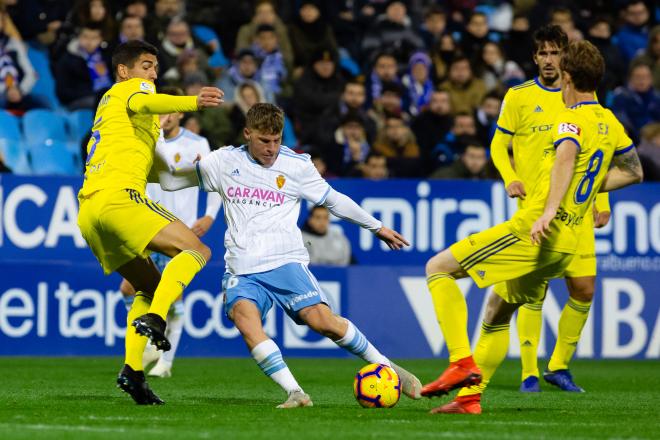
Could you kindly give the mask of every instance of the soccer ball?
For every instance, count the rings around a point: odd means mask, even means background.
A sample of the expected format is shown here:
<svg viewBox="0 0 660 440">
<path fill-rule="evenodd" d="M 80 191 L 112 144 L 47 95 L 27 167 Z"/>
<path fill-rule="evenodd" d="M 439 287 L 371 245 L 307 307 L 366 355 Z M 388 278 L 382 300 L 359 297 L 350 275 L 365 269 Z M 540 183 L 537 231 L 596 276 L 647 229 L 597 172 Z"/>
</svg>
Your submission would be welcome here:
<svg viewBox="0 0 660 440">
<path fill-rule="evenodd" d="M 399 400 L 401 393 L 401 382 L 399 377 L 393 369 L 387 366 L 379 364 L 369 364 L 361 369 L 355 376 L 354 385 L 354 394 L 359 404 L 364 407 L 369 408 L 389 408 L 394 406 Z"/>
</svg>

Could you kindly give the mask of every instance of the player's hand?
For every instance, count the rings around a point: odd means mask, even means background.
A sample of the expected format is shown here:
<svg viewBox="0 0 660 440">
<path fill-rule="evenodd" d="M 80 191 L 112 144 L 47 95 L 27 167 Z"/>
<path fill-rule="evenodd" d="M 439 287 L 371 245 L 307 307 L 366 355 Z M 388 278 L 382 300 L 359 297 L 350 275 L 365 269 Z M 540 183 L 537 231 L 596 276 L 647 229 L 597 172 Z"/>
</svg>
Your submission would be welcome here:
<svg viewBox="0 0 660 440">
<path fill-rule="evenodd" d="M 550 223 L 554 218 L 556 214 L 551 212 L 546 212 L 540 217 L 539 217 L 532 227 L 531 232 L 531 240 L 533 244 L 541 244 L 541 239 L 542 237 L 547 239 L 550 232 Z"/>
<path fill-rule="evenodd" d="M 609 211 L 597 211 L 597 210 L 594 204 L 593 212 L 594 220 L 594 227 L 597 228 L 601 228 L 607 225 L 609 222 L 611 216 L 611 212 Z"/>
<path fill-rule="evenodd" d="M 375 234 L 378 238 L 386 243 L 390 249 L 395 250 L 399 250 L 406 246 L 410 246 L 410 244 L 402 235 L 395 231 L 390 229 L 383 226 L 378 230 Z"/>
<path fill-rule="evenodd" d="M 213 218 L 209 216 L 205 216 L 196 220 L 194 224 L 192 225 L 191 229 L 199 238 L 205 235 L 213 224 Z"/>
<path fill-rule="evenodd" d="M 524 200 L 526 196 L 526 192 L 524 186 L 524 184 L 520 181 L 513 181 L 508 185 L 506 189 L 507 193 L 510 198 L 514 198 L 518 197 L 522 200 Z"/>
<path fill-rule="evenodd" d="M 198 108 L 206 108 L 217 107 L 224 102 L 224 92 L 218 88 L 214 87 L 202 87 L 197 97 L 197 102 Z"/>
</svg>

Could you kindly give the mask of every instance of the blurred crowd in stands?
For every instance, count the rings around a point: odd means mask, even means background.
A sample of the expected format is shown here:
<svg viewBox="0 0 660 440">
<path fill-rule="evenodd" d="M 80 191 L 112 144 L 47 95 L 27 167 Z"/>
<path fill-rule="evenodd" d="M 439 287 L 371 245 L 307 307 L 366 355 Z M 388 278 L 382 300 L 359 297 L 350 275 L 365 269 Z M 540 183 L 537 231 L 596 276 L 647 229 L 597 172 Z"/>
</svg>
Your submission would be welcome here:
<svg viewBox="0 0 660 440">
<path fill-rule="evenodd" d="M 193 95 L 204 85 L 216 85 L 225 91 L 226 106 L 185 116 L 185 127 L 208 138 L 212 147 L 242 143 L 246 111 L 256 102 L 278 103 L 287 115 L 283 144 L 310 154 L 324 177 L 476 179 L 499 177 L 490 160 L 488 149 L 506 89 L 536 76 L 538 70 L 532 59 L 532 32 L 546 22 L 562 26 L 571 40 L 588 39 L 600 48 L 608 67 L 597 98 L 617 115 L 637 144 L 647 180 L 660 180 L 660 32 L 658 3 L 632 0 L 256 0 L 0 0 L 0 104 L 5 110 L 0 120 L 0 172 L 80 174 L 84 147 L 98 99 L 114 82 L 110 59 L 114 47 L 129 39 L 144 39 L 159 48 L 160 71 L 157 86 L 176 85 Z M 71 165 L 53 166 L 64 153 Z"/>
</svg>

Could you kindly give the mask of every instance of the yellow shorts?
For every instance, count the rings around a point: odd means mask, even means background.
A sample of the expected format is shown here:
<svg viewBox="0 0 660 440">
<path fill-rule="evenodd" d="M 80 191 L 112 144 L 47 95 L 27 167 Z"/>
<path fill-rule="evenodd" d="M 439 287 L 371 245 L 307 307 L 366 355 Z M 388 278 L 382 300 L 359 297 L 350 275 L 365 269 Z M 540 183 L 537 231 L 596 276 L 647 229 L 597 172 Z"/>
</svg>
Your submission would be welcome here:
<svg viewBox="0 0 660 440">
<path fill-rule="evenodd" d="M 150 252 L 145 248 L 157 233 L 170 223 L 178 219 L 162 206 L 148 199 L 142 192 L 132 189 L 109 189 L 96 192 L 89 196 L 79 198 L 79 205 L 78 224 L 83 237 L 100 263 L 106 275 L 111 273 L 136 257 L 148 258 Z"/>
<path fill-rule="evenodd" d="M 570 278 L 587 277 L 596 276 L 597 270 L 595 247 L 595 240 L 593 228 L 593 224 L 591 224 L 589 228 L 579 233 L 580 237 L 575 256 L 566 269 L 564 276 Z"/>
<path fill-rule="evenodd" d="M 451 253 L 481 289 L 500 282 L 495 291 L 508 303 L 521 303 L 536 302 L 544 298 L 548 280 L 560 276 L 565 270 L 574 255 L 546 249 L 536 246 L 513 235 L 509 224 L 505 222 L 461 240 L 450 247 Z"/>
</svg>

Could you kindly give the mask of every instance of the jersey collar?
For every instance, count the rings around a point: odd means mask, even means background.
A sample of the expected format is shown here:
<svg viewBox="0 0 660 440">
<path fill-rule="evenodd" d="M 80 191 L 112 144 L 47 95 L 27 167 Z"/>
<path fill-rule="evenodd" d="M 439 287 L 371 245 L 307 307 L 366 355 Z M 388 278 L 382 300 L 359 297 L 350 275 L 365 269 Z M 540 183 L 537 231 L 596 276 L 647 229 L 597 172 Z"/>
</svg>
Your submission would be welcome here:
<svg viewBox="0 0 660 440">
<path fill-rule="evenodd" d="M 562 89 L 560 88 L 550 88 L 543 85 L 539 80 L 538 76 L 534 78 L 535 83 L 542 89 L 546 91 L 553 92 L 558 92 Z"/>
<path fill-rule="evenodd" d="M 578 103 L 577 103 L 574 105 L 569 107 L 570 109 L 574 109 L 580 106 L 587 105 L 593 105 L 598 104 L 598 101 L 583 101 Z"/>
<path fill-rule="evenodd" d="M 181 127 L 180 126 L 179 134 L 178 134 L 174 137 L 169 139 L 165 139 L 163 140 L 167 143 L 175 141 L 184 135 L 184 133 L 186 130 L 185 128 Z"/>
</svg>

